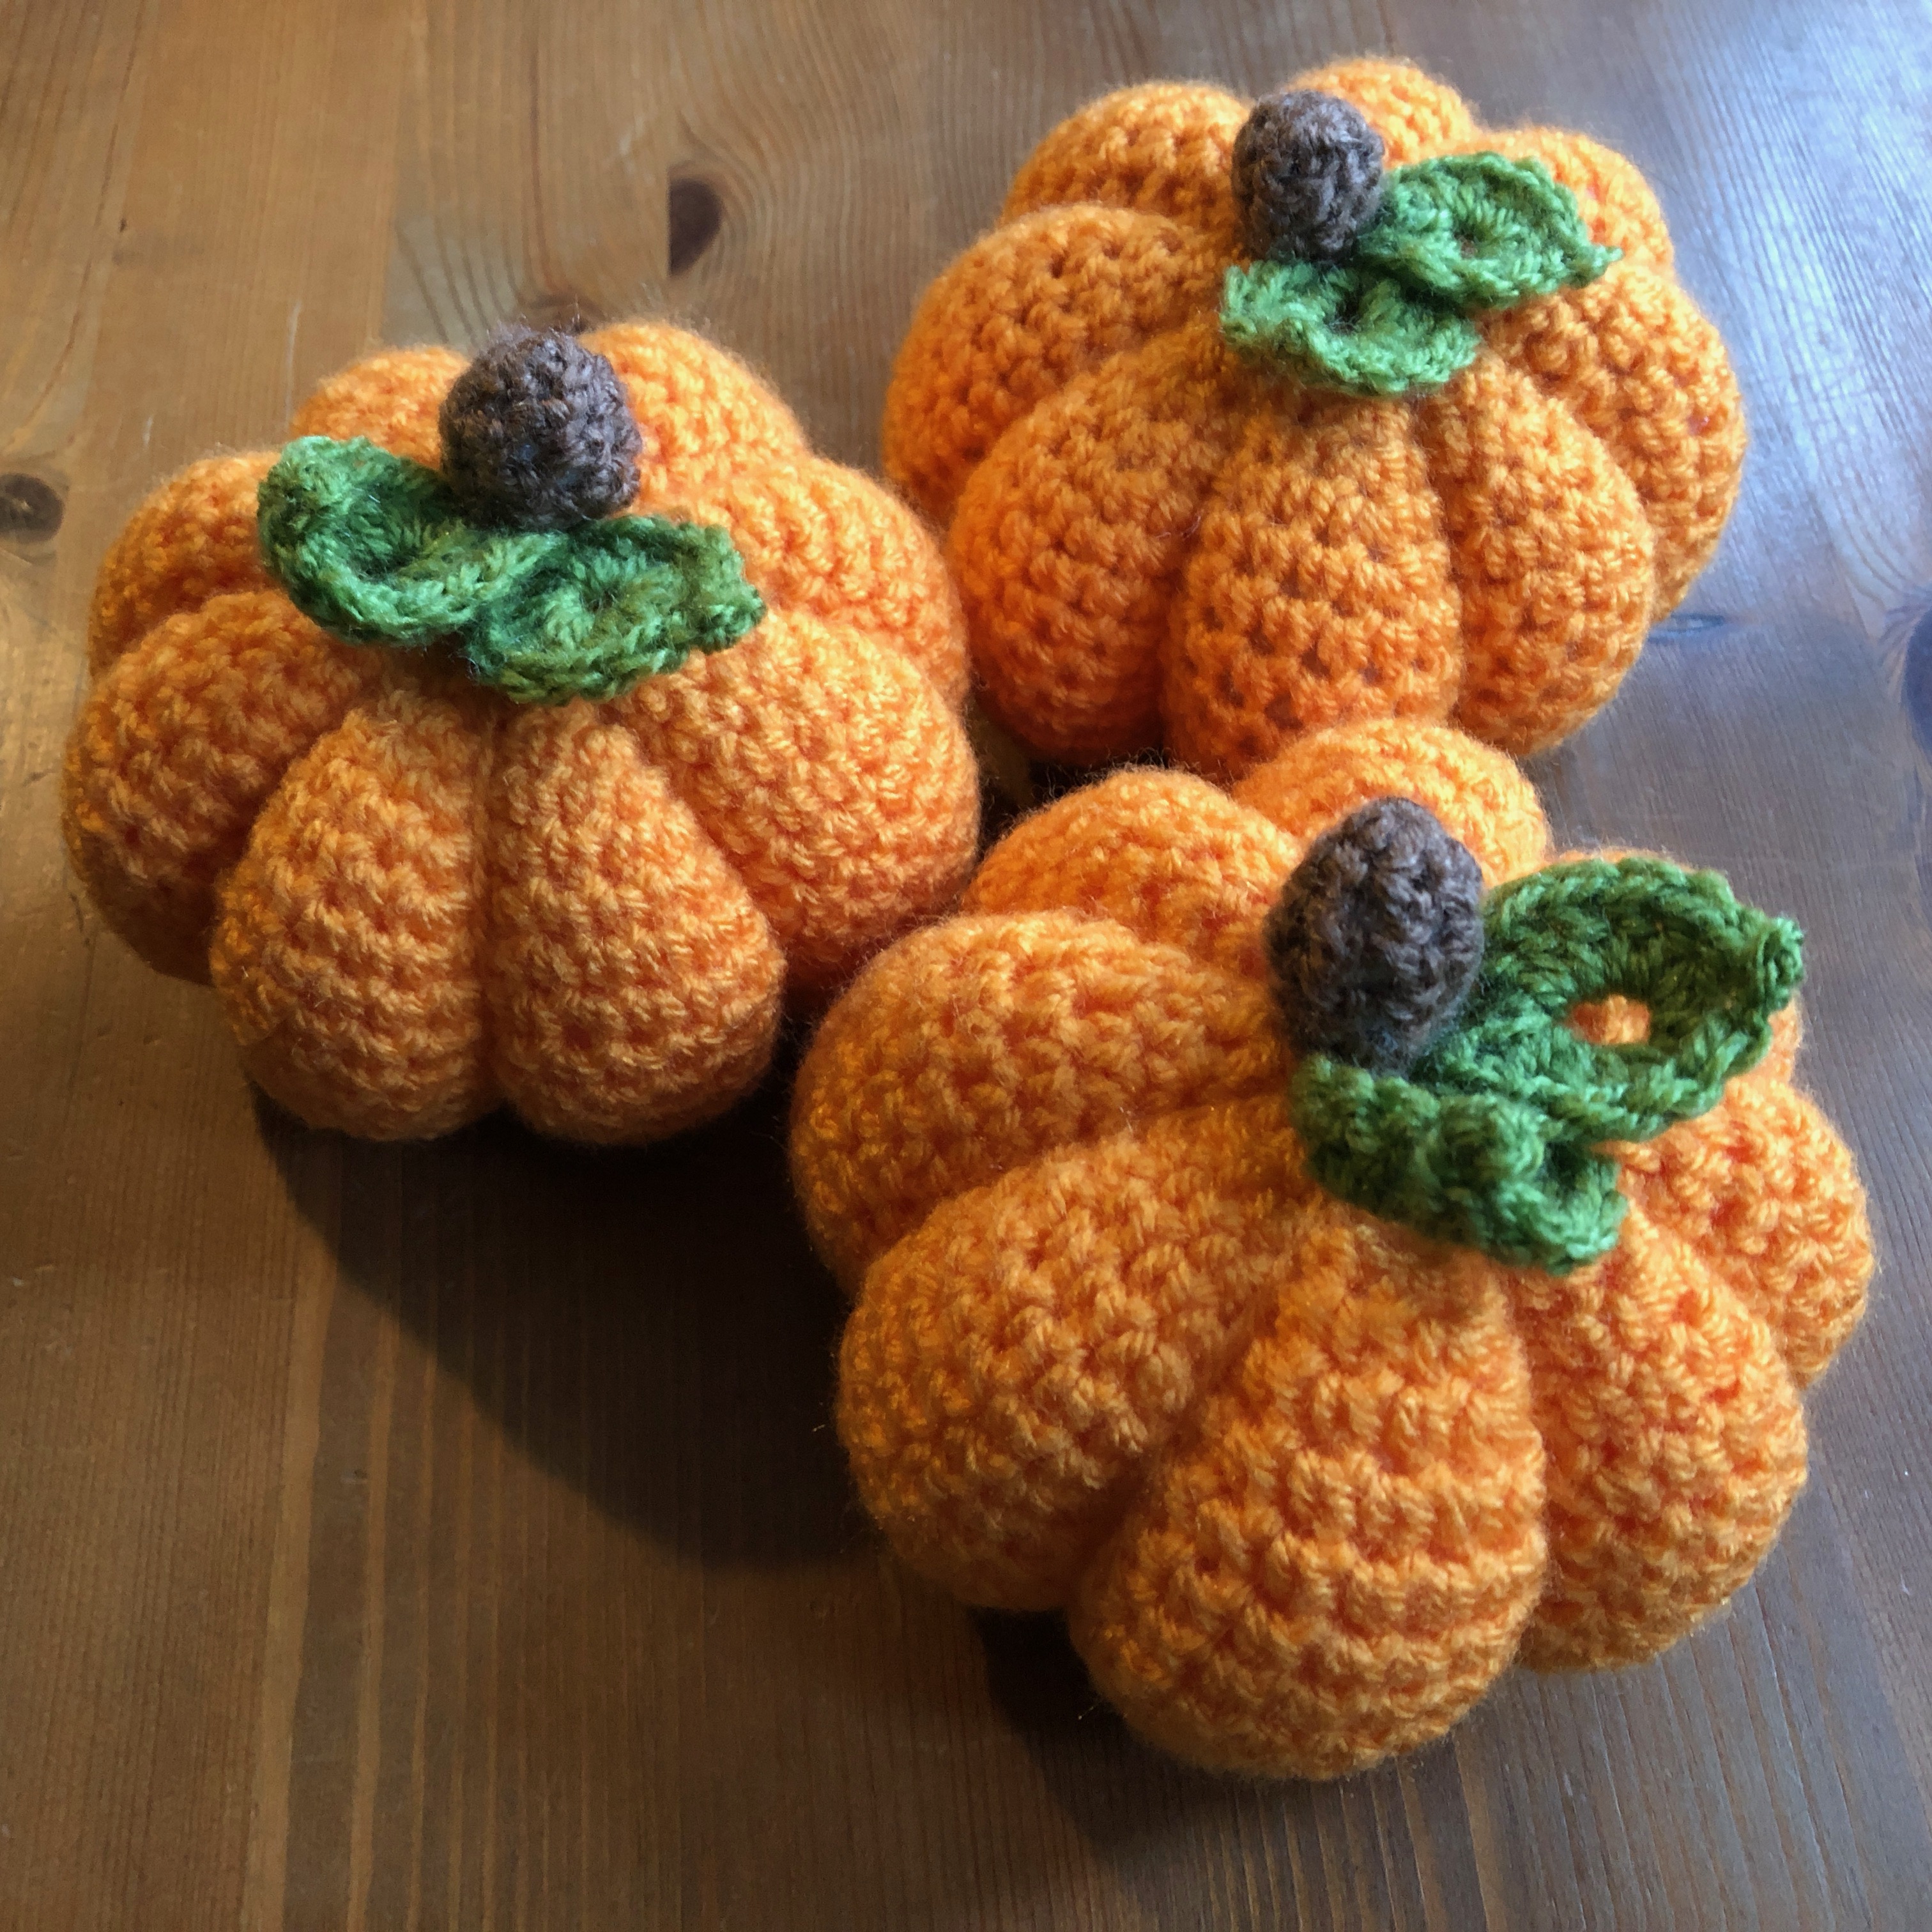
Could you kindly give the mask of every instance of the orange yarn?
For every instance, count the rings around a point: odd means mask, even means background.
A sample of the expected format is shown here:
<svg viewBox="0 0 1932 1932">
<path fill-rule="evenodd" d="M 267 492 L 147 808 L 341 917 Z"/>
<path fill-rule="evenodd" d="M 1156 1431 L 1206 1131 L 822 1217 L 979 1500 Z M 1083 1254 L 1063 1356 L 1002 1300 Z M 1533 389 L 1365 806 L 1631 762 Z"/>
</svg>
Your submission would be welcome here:
<svg viewBox="0 0 1932 1932">
<path fill-rule="evenodd" d="M 901 941 L 833 1007 L 801 1070 L 794 1108 L 793 1168 L 812 1235 L 857 1300 L 842 1348 L 838 1423 L 865 1502 L 907 1562 L 970 1601 L 1029 1610 L 1062 1606 L 1099 1688 L 1151 1739 L 1202 1764 L 1256 1772 L 1334 1776 L 1438 1736 L 1519 1655 L 1538 1669 L 1620 1665 L 1660 1651 L 1738 1588 L 1772 1542 L 1804 1473 L 1806 1442 L 1798 1396 L 1858 1320 L 1872 1261 L 1861 1191 L 1846 1150 L 1790 1081 L 1796 1018 L 1781 1015 L 1772 1052 L 1709 1113 L 1620 1154 L 1630 1207 L 1615 1250 L 1562 1279 L 1426 1243 L 1324 1195 L 1306 1178 L 1285 1103 L 1287 1056 L 1268 1016 L 1258 928 L 1283 880 L 1314 836 L 1370 797 L 1400 794 L 1427 803 L 1496 883 L 1545 862 L 1547 832 L 1532 789 L 1505 757 L 1441 725 L 1381 720 L 1310 736 L 1228 795 L 1178 772 L 1130 770 L 1024 820 L 984 862 L 958 918 Z M 1630 1037 L 1642 1017 L 1621 1002 L 1578 1018 L 1603 1037 Z"/>
<path fill-rule="evenodd" d="M 670 512 L 727 528 L 769 613 L 742 641 L 600 704 L 520 708 L 428 654 L 358 649 L 320 632 L 266 578 L 256 551 L 254 494 L 272 452 L 194 464 L 137 510 L 103 564 L 90 616 L 89 661 L 97 679 L 69 744 L 64 820 L 74 864 L 109 923 L 162 970 L 212 980 L 251 1075 L 310 1122 L 382 1137 L 442 1132 L 506 1100 L 541 1129 L 585 1140 L 644 1141 L 718 1113 L 760 1077 L 787 990 L 821 998 L 882 942 L 948 902 L 970 868 L 977 836 L 977 777 L 956 711 L 967 680 L 962 624 L 940 558 L 913 515 L 859 475 L 812 455 L 790 413 L 730 356 L 674 328 L 629 323 L 588 338 L 622 376 L 645 439 L 639 512 Z M 438 408 L 463 358 L 436 347 L 379 354 L 328 381 L 296 412 L 292 434 L 370 439 L 434 465 Z"/>
<path fill-rule="evenodd" d="M 1292 83 L 1348 98 L 1378 128 L 1390 166 L 1474 149 L 1540 160 L 1576 196 L 1593 239 L 1625 256 L 1598 282 L 1482 319 L 1489 350 L 1433 394 L 1368 400 L 1310 388 L 1239 357 L 1222 340 L 1215 311 L 1236 243 L 1228 157 L 1247 105 L 1213 87 L 1156 84 L 1111 94 L 1050 132 L 1018 174 L 997 229 L 956 261 L 928 291 L 897 359 L 884 423 L 886 468 L 924 508 L 944 523 L 990 709 L 1032 746 L 1066 760 L 1101 760 L 1161 743 L 1210 775 L 1240 774 L 1301 733 L 1363 716 L 1446 718 L 1517 752 L 1553 743 L 1605 704 L 1637 655 L 1648 623 L 1674 608 L 1714 548 L 1736 490 L 1745 435 L 1740 402 L 1720 340 L 1672 279 L 1670 243 L 1654 196 L 1630 164 L 1582 136 L 1545 129 L 1482 131 L 1452 91 L 1397 63 L 1362 59 L 1317 70 Z"/>
</svg>

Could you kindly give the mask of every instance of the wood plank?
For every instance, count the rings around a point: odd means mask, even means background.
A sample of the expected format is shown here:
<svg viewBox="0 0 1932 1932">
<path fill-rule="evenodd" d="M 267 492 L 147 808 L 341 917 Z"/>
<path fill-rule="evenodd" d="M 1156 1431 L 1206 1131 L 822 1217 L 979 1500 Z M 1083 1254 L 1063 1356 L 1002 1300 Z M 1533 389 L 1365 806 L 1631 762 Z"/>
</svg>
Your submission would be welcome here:
<svg viewBox="0 0 1932 1932">
<path fill-rule="evenodd" d="M 46 485 L 0 544 L 0 1918 L 41 1927 L 819 1926 L 890 1928 L 1902 1927 L 1932 1924 L 1932 957 L 1926 809 L 1932 716 L 1927 361 L 1914 346 L 1932 220 L 1918 195 L 1932 28 L 1903 0 L 1768 10 L 1743 1 L 1309 5 L 856 0 L 690 10 L 601 0 L 298 0 L 268 14 L 217 0 L 0 13 L 0 469 Z M 1448 1742 L 1341 1786 L 1258 1788 L 1192 1774 L 1140 1747 L 1096 1701 L 1052 1622 L 971 1614 L 898 1570 L 857 1514 L 828 1423 L 840 1305 L 790 1214 L 782 1161 L 784 1071 L 730 1122 L 647 1154 L 574 1153 L 496 1121 L 428 1148 L 370 1147 L 305 1132 L 250 1098 L 206 994 L 147 975 L 103 932 L 67 881 L 52 806 L 89 574 L 113 526 L 159 475 L 210 445 L 269 440 L 306 384 L 376 340 L 477 340 L 503 315 L 597 318 L 662 305 L 770 370 L 830 452 L 870 460 L 890 357 L 923 282 L 990 220 L 1011 170 L 1055 118 L 1108 85 L 1190 73 L 1252 89 L 1330 55 L 1381 44 L 1426 61 L 1490 112 L 1586 127 L 1640 160 L 1670 213 L 1684 276 L 1734 346 L 1756 432 L 1744 499 L 1717 562 L 1610 712 L 1536 769 L 1566 834 L 1660 845 L 1719 866 L 1810 932 L 1807 1078 L 1859 1150 L 1886 1263 L 1866 1328 L 1811 1398 L 1814 1478 L 1774 1556 L 1725 1616 L 1654 1666 L 1596 1679 L 1508 1678 Z"/>
<path fill-rule="evenodd" d="M 386 254 L 386 182 L 393 158 L 393 94 L 386 127 L 381 51 L 391 10 L 376 0 L 360 9 L 300 4 L 254 14 L 178 5 L 21 10 L 10 24 L 8 86 L 31 131 L 8 231 L 35 272 L 8 284 L 9 338 L 38 352 L 10 362 L 0 419 L 8 449 L 71 485 L 53 552 L 8 559 L 5 851 L 0 856 L 9 1022 L 0 1041 L 0 1078 L 15 1099 L 0 1178 L 9 1453 L 0 1477 L 10 1557 L 0 1582 L 3 1916 L 45 1927 L 280 1921 L 279 1802 L 294 1741 L 278 1696 L 289 1646 L 300 1644 L 302 1483 L 279 1497 L 284 1449 L 301 1448 L 302 1340 L 334 1289 L 330 1257 L 280 1206 L 228 1047 L 203 996 L 146 974 L 76 904 L 54 820 L 55 774 L 80 680 L 80 621 L 94 559 L 141 492 L 209 441 L 263 440 L 284 420 L 290 392 L 373 338 Z"/>
</svg>

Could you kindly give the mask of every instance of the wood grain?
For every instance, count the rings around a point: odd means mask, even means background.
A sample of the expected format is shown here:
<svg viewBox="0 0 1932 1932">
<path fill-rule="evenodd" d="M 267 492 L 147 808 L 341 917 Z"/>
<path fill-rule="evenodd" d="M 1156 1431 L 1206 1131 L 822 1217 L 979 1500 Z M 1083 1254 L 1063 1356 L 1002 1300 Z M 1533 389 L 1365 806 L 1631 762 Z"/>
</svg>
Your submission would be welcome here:
<svg viewBox="0 0 1932 1932">
<path fill-rule="evenodd" d="M 31 1927 L 1094 1928 L 1923 1928 L 1932 1915 L 1932 614 L 1927 155 L 1932 27 L 1906 0 L 1312 3 L 776 0 L 704 9 L 608 0 L 109 0 L 61 8 L 13 0 L 0 22 L 0 1921 Z M 98 926 L 66 878 L 53 800 L 91 570 L 116 524 L 161 475 L 211 446 L 272 440 L 307 384 L 376 341 L 477 338 L 506 313 L 568 320 L 662 309 L 707 327 L 770 370 L 830 454 L 869 463 L 890 354 L 923 282 L 988 220 L 1013 166 L 1052 120 L 1108 85 L 1196 74 L 1252 89 L 1333 53 L 1386 46 L 1435 68 L 1489 112 L 1586 128 L 1640 160 L 1670 213 L 1684 278 L 1732 344 L 1754 424 L 1744 500 L 1718 560 L 1606 715 L 1537 770 L 1566 834 L 1665 846 L 1719 865 L 1810 932 L 1808 1077 L 1858 1148 L 1871 1184 L 1885 1264 L 1865 1329 L 1813 1396 L 1814 1478 L 1774 1557 L 1725 1616 L 1654 1666 L 1594 1680 L 1512 1676 L 1442 1745 L 1340 1786 L 1258 1789 L 1192 1776 L 1142 1750 L 1100 1707 L 1050 1622 L 974 1616 L 896 1569 L 856 1516 L 827 1422 L 839 1304 L 791 1219 L 782 1165 L 782 1075 L 733 1120 L 651 1154 L 582 1155 L 495 1122 L 429 1148 L 376 1148 L 306 1132 L 251 1099 L 206 994 L 148 974 Z"/>
</svg>

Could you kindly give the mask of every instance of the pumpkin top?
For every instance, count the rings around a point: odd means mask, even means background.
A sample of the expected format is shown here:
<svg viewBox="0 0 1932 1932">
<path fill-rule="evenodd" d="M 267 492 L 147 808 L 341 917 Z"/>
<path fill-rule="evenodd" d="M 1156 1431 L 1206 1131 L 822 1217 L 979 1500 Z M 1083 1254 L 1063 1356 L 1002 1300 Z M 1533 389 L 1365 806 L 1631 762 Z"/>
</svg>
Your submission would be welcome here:
<svg viewBox="0 0 1932 1932">
<path fill-rule="evenodd" d="M 718 651 L 739 640 L 765 612 L 727 531 L 662 517 L 597 520 L 628 506 L 637 492 L 641 436 L 613 365 L 560 331 L 500 334 L 455 380 L 441 406 L 442 475 L 362 438 L 303 437 L 290 444 L 262 482 L 257 497 L 262 558 L 304 614 L 347 642 L 418 650 L 452 638 L 476 678 L 517 701 L 550 704 L 619 696 L 644 676 L 676 668 L 693 651 Z"/>
<path fill-rule="evenodd" d="M 1382 174 L 1382 140 L 1358 106 L 1337 97 L 1301 88 L 1263 99 L 1243 124 L 1231 151 L 1231 190 L 1255 262 L 1228 268 L 1220 312 L 1222 334 L 1235 350 L 1288 368 L 1311 386 L 1364 395 L 1394 394 L 1442 385 L 1478 354 L 1483 338 L 1471 317 L 1595 281 L 1621 255 L 1592 241 L 1574 194 L 1540 160 L 1484 151 L 1430 158 Z"/>
<path fill-rule="evenodd" d="M 498 332 L 452 384 L 439 412 L 443 475 L 458 503 L 473 522 L 527 530 L 556 529 L 611 514 L 628 506 L 638 492 L 642 436 L 613 365 L 567 332 L 510 327 Z"/>
<path fill-rule="evenodd" d="M 1613 1247 L 1627 1208 L 1606 1143 L 1645 1142 L 1714 1107 L 1728 1079 L 1754 1066 L 1770 1046 L 1770 1019 L 1787 1005 L 1802 976 L 1801 939 L 1794 926 L 1738 904 L 1723 878 L 1640 856 L 1560 863 L 1508 883 L 1475 918 L 1478 863 L 1420 806 L 1394 798 L 1366 806 L 1317 843 L 1288 881 L 1266 932 L 1276 1008 L 1306 1058 L 1293 1077 L 1292 1112 L 1312 1177 L 1336 1196 L 1423 1234 L 1562 1274 Z M 1569 1024 L 1576 1009 L 1615 998 L 1639 1002 L 1648 1017 L 1642 1040 L 1598 1044 Z"/>
<path fill-rule="evenodd" d="M 1473 986 L 1483 956 L 1482 874 L 1475 859 L 1424 806 L 1404 797 L 1373 800 L 1318 837 L 1288 880 L 1262 931 L 1276 1017 L 1291 1045 L 1301 1054 L 1324 1054 L 1380 1072 L 1404 1070 L 1448 1024 Z"/>
<path fill-rule="evenodd" d="M 1232 154 L 1231 186 L 1249 250 L 1258 260 L 1340 259 L 1375 219 L 1382 200 L 1384 145 L 1381 136 L 1357 106 L 1338 97 L 1310 89 L 1287 89 L 1258 101 L 1236 136 Z"/>
</svg>

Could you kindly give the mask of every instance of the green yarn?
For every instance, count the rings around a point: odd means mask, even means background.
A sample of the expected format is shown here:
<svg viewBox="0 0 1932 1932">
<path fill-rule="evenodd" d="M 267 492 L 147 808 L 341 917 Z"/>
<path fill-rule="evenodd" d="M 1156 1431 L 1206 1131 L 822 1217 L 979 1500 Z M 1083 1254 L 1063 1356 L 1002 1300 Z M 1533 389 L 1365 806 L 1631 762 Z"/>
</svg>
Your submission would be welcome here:
<svg viewBox="0 0 1932 1932">
<path fill-rule="evenodd" d="M 1441 385 L 1474 358 L 1482 340 L 1470 315 L 1508 308 L 1598 278 L 1621 254 L 1591 243 L 1574 195 L 1541 163 L 1481 153 L 1439 158 L 1390 170 L 1384 178 L 1379 212 L 1340 262 L 1264 260 L 1231 266 L 1225 279 L 1220 321 L 1224 337 L 1238 351 L 1282 364 L 1310 384 L 1360 395 L 1392 395 Z"/>
<path fill-rule="evenodd" d="M 1564 1274 L 1613 1247 L 1626 1207 L 1607 1142 L 1646 1141 L 1716 1105 L 1727 1079 L 1757 1064 L 1770 1043 L 1769 1019 L 1789 1002 L 1802 975 L 1802 936 L 1793 924 L 1737 902 L 1723 878 L 1651 857 L 1555 865 L 1502 887 L 1484 904 L 1485 963 L 1476 988 L 1456 1021 L 1403 1076 L 1380 1075 L 1318 1055 L 1301 1064 L 1291 1085 L 1291 1110 L 1314 1179 L 1340 1198 L 1432 1238 L 1474 1248 L 1504 1262 Z M 1585 1042 L 1565 1023 L 1576 1006 L 1621 994 L 1648 1010 L 1647 1040 L 1608 1047 Z"/>
<path fill-rule="evenodd" d="M 1621 253 L 1592 244 L 1571 190 L 1557 182 L 1544 164 L 1488 152 L 1440 158 L 1393 170 L 1385 179 L 1380 218 L 1358 241 L 1359 259 L 1413 290 L 1466 311 L 1502 310 L 1552 292 L 1562 286 L 1582 286 L 1600 277 Z"/>
<path fill-rule="evenodd" d="M 306 437 L 290 443 L 258 489 L 258 532 L 263 560 L 305 616 L 344 640 L 411 650 L 452 640 L 478 678 L 518 702 L 550 704 L 615 697 L 644 677 L 677 668 L 693 651 L 715 652 L 734 643 L 760 620 L 764 609 L 726 532 L 712 526 L 658 518 L 616 517 L 548 531 L 482 528 L 466 520 L 438 474 L 362 440 Z"/>
<path fill-rule="evenodd" d="M 1281 357 L 1285 341 L 1292 338 L 1296 364 L 1321 385 L 1364 395 L 1400 394 L 1412 387 L 1440 386 L 1472 359 L 1480 344 L 1478 331 L 1463 315 L 1438 304 L 1415 302 L 1391 277 L 1361 268 L 1310 261 L 1261 262 L 1228 270 L 1220 316 L 1223 336 L 1235 349 L 1254 356 Z"/>
</svg>

